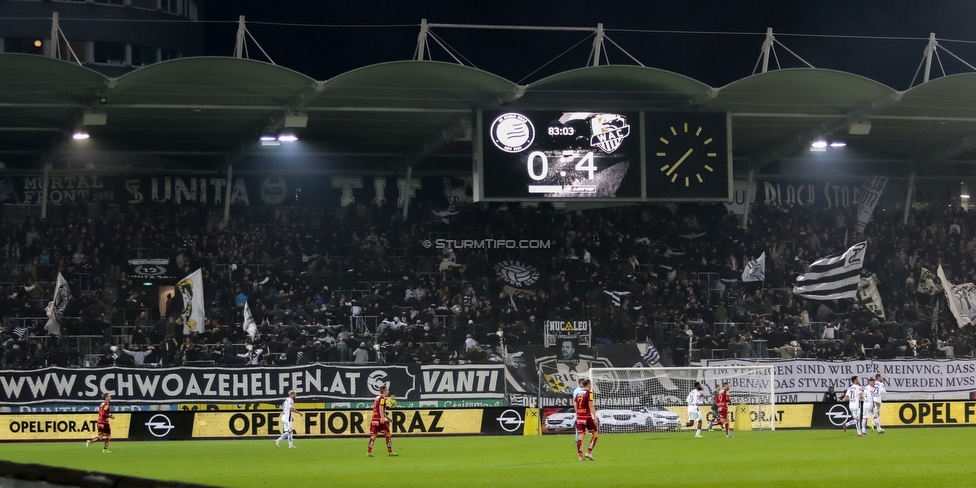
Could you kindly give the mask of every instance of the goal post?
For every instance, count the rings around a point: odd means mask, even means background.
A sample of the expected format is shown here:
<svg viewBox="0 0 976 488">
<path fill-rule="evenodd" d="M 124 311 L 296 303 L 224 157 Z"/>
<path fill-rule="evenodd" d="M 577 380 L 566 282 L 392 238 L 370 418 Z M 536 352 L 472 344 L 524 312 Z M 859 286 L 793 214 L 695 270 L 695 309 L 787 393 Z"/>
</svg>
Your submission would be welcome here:
<svg viewBox="0 0 976 488">
<path fill-rule="evenodd" d="M 590 368 L 588 375 L 592 382 L 598 419 L 601 431 L 618 432 L 677 431 L 683 429 L 688 417 L 686 398 L 696 382 L 702 383 L 704 401 L 700 408 L 705 425 L 717 417 L 717 411 L 711 406 L 716 386 L 729 382 L 732 405 L 729 410 L 732 427 L 737 430 L 775 430 L 775 384 L 772 366 L 730 366 L 722 367 Z"/>
</svg>

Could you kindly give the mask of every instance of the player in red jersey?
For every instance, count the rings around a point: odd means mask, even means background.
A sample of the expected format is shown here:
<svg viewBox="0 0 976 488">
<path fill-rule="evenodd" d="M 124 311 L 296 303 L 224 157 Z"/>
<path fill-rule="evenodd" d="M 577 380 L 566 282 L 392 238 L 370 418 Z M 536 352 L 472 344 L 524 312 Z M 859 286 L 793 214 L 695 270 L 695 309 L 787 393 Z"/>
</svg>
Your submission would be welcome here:
<svg viewBox="0 0 976 488">
<path fill-rule="evenodd" d="M 724 426 L 727 438 L 732 438 L 730 431 L 730 424 L 728 416 L 728 409 L 731 404 L 730 391 L 729 393 L 730 386 L 728 382 L 723 383 L 721 391 L 715 396 L 715 402 L 718 408 L 718 423 Z"/>
<path fill-rule="evenodd" d="M 594 398 L 591 388 L 591 381 L 585 378 L 581 383 L 584 391 L 578 395 L 574 396 L 573 400 L 576 416 L 577 444 L 578 457 L 580 461 L 589 460 L 595 460 L 592 453 L 598 438 L 599 434 L 595 416 L 596 412 Z M 582 445 L 587 431 L 592 433 L 591 439 L 588 448 L 587 452 L 584 456 Z"/>
<path fill-rule="evenodd" d="M 103 401 L 98 408 L 98 419 L 96 424 L 97 430 L 97 436 L 86 441 L 86 450 L 92 442 L 97 442 L 104 439 L 103 453 L 111 453 L 108 448 L 111 438 L 111 430 L 109 420 L 115 418 L 110 412 L 110 407 L 111 395 L 107 393 L 102 395 Z"/>
<path fill-rule="evenodd" d="M 389 456 L 399 456 L 392 451 L 392 434 L 390 426 L 390 420 L 387 415 L 387 400 L 389 396 L 388 386 L 380 386 L 380 394 L 374 401 L 372 415 L 370 425 L 370 436 L 367 454 L 368 457 L 374 457 L 372 450 L 376 437 L 380 434 L 384 434 L 386 438 L 386 442 Z"/>
</svg>

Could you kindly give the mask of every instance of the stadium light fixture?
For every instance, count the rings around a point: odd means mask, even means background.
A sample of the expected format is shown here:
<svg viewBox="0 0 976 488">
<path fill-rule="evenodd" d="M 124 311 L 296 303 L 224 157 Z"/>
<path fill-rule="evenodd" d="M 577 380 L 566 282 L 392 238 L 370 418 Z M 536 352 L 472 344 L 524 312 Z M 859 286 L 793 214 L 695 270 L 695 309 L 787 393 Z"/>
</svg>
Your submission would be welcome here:
<svg viewBox="0 0 976 488">
<path fill-rule="evenodd" d="M 298 137 L 294 134 L 290 133 L 286 133 L 284 134 L 280 134 L 277 139 L 278 141 L 283 142 L 293 142 L 298 141 Z"/>
<path fill-rule="evenodd" d="M 846 147 L 846 142 L 836 141 L 838 142 L 831 142 L 829 146 L 833 148 Z"/>
<path fill-rule="evenodd" d="M 821 152 L 826 151 L 827 146 L 827 142 L 822 140 L 818 140 L 811 143 L 810 151 L 815 152 Z"/>
<path fill-rule="evenodd" d="M 77 140 L 84 140 L 89 139 L 90 136 L 89 133 L 83 130 L 75 130 L 72 135 L 72 139 Z"/>
<path fill-rule="evenodd" d="M 274 135 L 263 135 L 259 137 L 260 141 L 260 146 L 278 146 L 281 144 Z"/>
</svg>

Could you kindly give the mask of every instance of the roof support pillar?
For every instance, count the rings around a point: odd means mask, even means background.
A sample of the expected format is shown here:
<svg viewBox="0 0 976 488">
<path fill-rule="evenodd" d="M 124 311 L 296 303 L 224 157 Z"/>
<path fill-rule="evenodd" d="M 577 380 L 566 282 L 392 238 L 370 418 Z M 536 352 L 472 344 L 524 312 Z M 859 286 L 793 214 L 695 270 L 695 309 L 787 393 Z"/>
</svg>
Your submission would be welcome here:
<svg viewBox="0 0 976 488">
<path fill-rule="evenodd" d="M 50 170 L 52 166 L 51 162 L 45 160 L 43 167 L 43 174 L 41 212 L 41 219 L 44 220 L 47 218 L 48 199 L 50 176 Z"/>
<path fill-rule="evenodd" d="M 59 38 L 58 34 L 59 30 L 59 16 L 58 12 L 54 12 L 52 16 L 52 21 L 50 38 L 49 57 L 54 58 L 59 58 Z"/>
<path fill-rule="evenodd" d="M 772 28 L 767 28 L 766 37 L 763 43 L 762 48 L 762 61 L 761 72 L 765 74 L 768 70 L 769 59 L 771 50 L 774 40 L 773 32 Z"/>
<path fill-rule="evenodd" d="M 426 43 L 429 30 L 428 24 L 426 18 L 421 20 L 420 31 L 418 35 L 417 46 L 416 51 L 414 56 L 414 60 L 424 60 L 425 56 L 426 48 Z"/>
<path fill-rule="evenodd" d="M 923 83 L 928 82 L 930 79 L 932 60 L 935 55 L 935 51 L 938 45 L 935 38 L 935 33 L 930 33 L 929 40 L 924 52 L 925 64 L 925 68 L 923 76 Z"/>
<path fill-rule="evenodd" d="M 404 192 L 405 192 L 403 200 L 402 216 L 404 221 L 406 221 L 408 217 L 408 213 L 410 201 L 411 188 L 412 174 L 412 165 L 407 167 L 406 176 L 406 183 L 404 187 Z"/>
<path fill-rule="evenodd" d="M 245 18 L 244 14 L 239 16 L 238 28 L 236 36 L 236 41 L 235 46 L 234 57 L 239 58 L 243 57 L 245 37 L 246 31 L 245 22 Z"/>
<path fill-rule="evenodd" d="M 598 23 L 595 33 L 592 51 L 592 61 L 591 66 L 599 66 L 605 34 L 604 33 L 603 23 Z"/>
<path fill-rule="evenodd" d="M 232 190 L 233 183 L 232 179 L 233 175 L 233 164 L 228 157 L 227 164 L 226 187 L 225 192 L 224 211 L 223 220 L 225 229 L 227 229 L 229 225 L 230 213 L 230 209 Z"/>
<path fill-rule="evenodd" d="M 905 206 L 903 216 L 903 224 L 907 224 L 913 199 L 914 187 L 916 172 L 912 171 L 910 174 L 909 179 L 908 188 L 906 196 Z"/>
<path fill-rule="evenodd" d="M 747 229 L 748 227 L 750 207 L 752 201 L 755 197 L 755 184 L 754 177 L 755 169 L 749 169 L 747 183 L 745 200 L 742 219 L 742 225 L 743 229 Z"/>
</svg>

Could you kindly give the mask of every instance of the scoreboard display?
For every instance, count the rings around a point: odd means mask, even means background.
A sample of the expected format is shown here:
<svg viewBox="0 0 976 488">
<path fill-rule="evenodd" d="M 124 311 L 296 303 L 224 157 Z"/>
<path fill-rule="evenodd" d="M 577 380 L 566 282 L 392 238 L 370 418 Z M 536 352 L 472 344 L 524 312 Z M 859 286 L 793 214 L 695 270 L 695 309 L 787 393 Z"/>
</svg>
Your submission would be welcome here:
<svg viewBox="0 0 976 488">
<path fill-rule="evenodd" d="M 587 199 L 640 201 L 642 192 L 640 112 L 505 111 L 484 110 L 481 117 L 482 141 L 481 173 L 483 180 L 481 201 L 534 201 Z"/>
<path fill-rule="evenodd" d="M 479 136 L 475 157 L 476 201 L 532 202 L 553 201 L 727 201 L 731 198 L 732 178 L 730 116 L 723 112 L 560 111 L 548 110 L 484 110 L 479 111 Z"/>
</svg>

